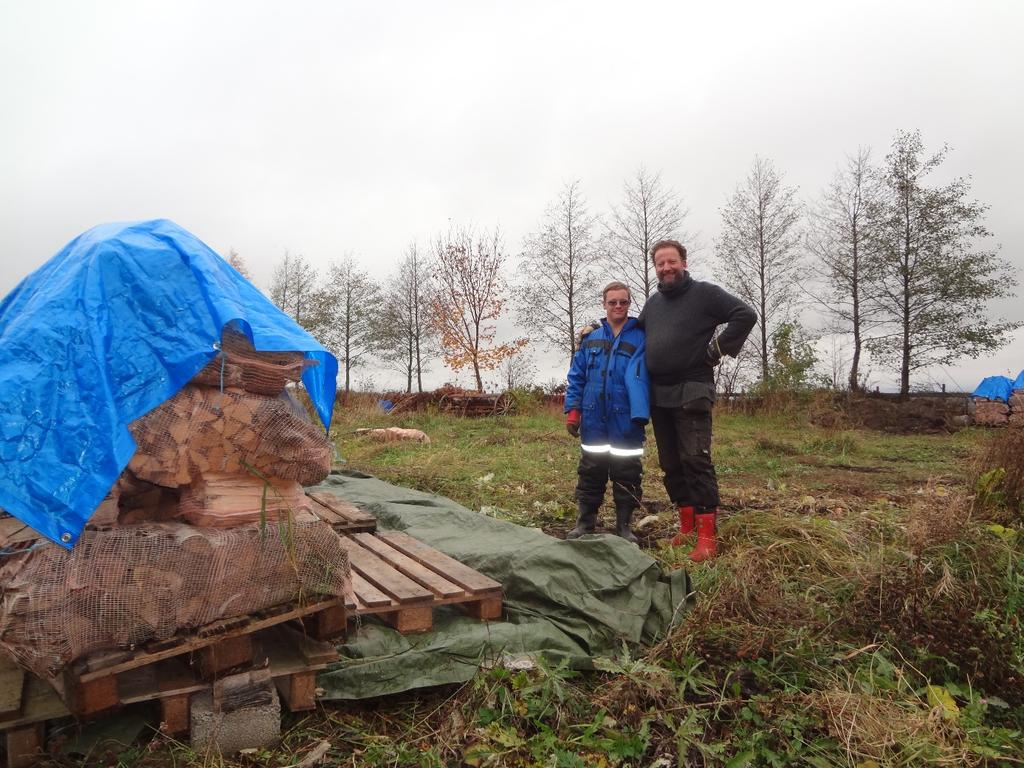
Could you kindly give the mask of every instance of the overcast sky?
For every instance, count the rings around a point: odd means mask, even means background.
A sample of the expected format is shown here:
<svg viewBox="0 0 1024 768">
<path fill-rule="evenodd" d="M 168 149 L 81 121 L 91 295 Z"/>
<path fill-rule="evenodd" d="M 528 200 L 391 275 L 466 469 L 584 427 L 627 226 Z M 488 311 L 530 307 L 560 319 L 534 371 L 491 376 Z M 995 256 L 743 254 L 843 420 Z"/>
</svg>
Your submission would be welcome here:
<svg viewBox="0 0 1024 768">
<path fill-rule="evenodd" d="M 642 163 L 681 195 L 690 212 L 685 226 L 707 246 L 693 258 L 710 257 L 719 227 L 719 209 L 758 154 L 771 159 L 805 200 L 815 198 L 846 154 L 865 144 L 883 157 L 897 129 L 921 129 L 926 148 L 952 147 L 943 175 L 971 175 L 975 197 L 992 206 L 986 221 L 1018 275 L 1024 267 L 1024 227 L 1020 190 L 1024 172 L 1024 53 L 1024 4 L 1017 2 L 733 2 L 711 3 L 490 2 L 108 2 L 0 0 L 0 295 L 82 231 L 101 222 L 170 217 L 223 254 L 237 249 L 263 289 L 286 248 L 322 266 L 350 252 L 377 278 L 384 279 L 412 240 L 424 243 L 451 222 L 500 227 L 513 254 L 565 183 L 578 178 L 594 212 L 605 212 Z M 971 389 L 983 375 L 1024 369 L 1023 330 L 1011 346 L 992 358 L 928 373 L 934 380 Z M 1024 301 L 1010 300 L 992 308 L 1007 319 L 1024 320 Z M 896 378 L 877 371 L 872 381 L 885 386 Z"/>
</svg>

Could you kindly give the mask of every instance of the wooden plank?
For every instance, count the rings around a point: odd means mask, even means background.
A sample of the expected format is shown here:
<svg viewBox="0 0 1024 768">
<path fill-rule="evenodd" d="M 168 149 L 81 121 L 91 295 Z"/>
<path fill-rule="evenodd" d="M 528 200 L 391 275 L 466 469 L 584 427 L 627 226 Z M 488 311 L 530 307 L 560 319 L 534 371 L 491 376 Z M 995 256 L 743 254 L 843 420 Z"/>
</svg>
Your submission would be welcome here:
<svg viewBox="0 0 1024 768">
<path fill-rule="evenodd" d="M 316 495 L 310 495 L 313 505 L 314 514 L 322 520 L 332 525 L 341 524 L 347 522 L 347 519 L 340 516 L 316 498 Z"/>
<path fill-rule="evenodd" d="M 209 689 L 209 683 L 198 679 L 194 671 L 180 659 L 175 658 L 162 661 L 152 665 L 131 670 L 118 676 L 118 688 L 122 704 L 131 704 L 159 698 L 173 697 Z"/>
<path fill-rule="evenodd" d="M 0 546 L 7 545 L 10 541 L 10 537 L 22 531 L 27 526 L 20 520 L 13 517 L 0 518 Z"/>
<path fill-rule="evenodd" d="M 355 595 L 361 605 L 368 607 L 377 607 L 392 606 L 398 603 L 389 597 L 367 581 L 358 572 L 353 572 L 351 575 L 352 584 Z"/>
<path fill-rule="evenodd" d="M 274 679 L 275 684 L 289 711 L 294 712 L 307 711 L 315 709 L 316 672 L 312 671 L 296 672 L 288 676 Z"/>
<path fill-rule="evenodd" d="M 25 688 L 26 673 L 16 662 L 5 654 L 0 654 L 0 722 L 14 719 L 21 714 L 23 693 Z"/>
<path fill-rule="evenodd" d="M 349 553 L 353 569 L 372 584 L 397 600 L 400 604 L 423 602 L 430 602 L 434 596 L 431 592 L 402 574 L 380 558 L 361 546 L 352 539 L 341 535 L 340 542 Z"/>
<path fill-rule="evenodd" d="M 339 605 L 303 618 L 302 622 L 307 634 L 306 639 L 313 638 L 320 641 L 344 636 L 346 632 L 348 614 L 347 605 Z M 333 650 L 333 646 L 329 645 L 327 647 Z"/>
<path fill-rule="evenodd" d="M 172 735 L 187 733 L 190 728 L 190 700 L 191 696 L 188 692 L 172 696 L 165 697 L 160 699 L 161 714 L 160 731 L 165 734 Z"/>
<path fill-rule="evenodd" d="M 81 678 L 76 679 L 72 673 L 65 671 L 64 682 L 64 698 L 67 706 L 77 717 L 89 717 L 120 706 L 120 698 L 116 676 L 105 676 L 83 682 Z"/>
<path fill-rule="evenodd" d="M 123 662 L 131 657 L 131 652 L 125 650 L 118 649 L 114 650 L 100 651 L 89 656 L 84 659 L 84 666 L 86 670 L 91 671 L 102 669 Z"/>
<path fill-rule="evenodd" d="M 428 632 L 432 627 L 432 606 L 411 606 L 401 608 L 400 610 L 377 614 L 380 618 L 399 632 L 405 634 Z"/>
<path fill-rule="evenodd" d="M 26 525 L 25 527 L 10 536 L 6 543 L 9 545 L 37 540 L 43 537 L 36 530 Z"/>
<path fill-rule="evenodd" d="M 207 637 L 187 637 L 171 647 L 163 647 L 157 652 L 141 652 L 128 661 L 101 670 L 83 673 L 78 679 L 83 682 L 104 676 L 119 673 L 179 655 L 196 651 L 230 636 L 252 633 L 276 624 L 313 613 L 339 603 L 339 599 L 330 599 L 297 608 L 265 618 L 251 620 L 246 626 L 228 632 L 223 635 Z"/>
<path fill-rule="evenodd" d="M 474 601 L 460 603 L 459 607 L 470 616 L 482 621 L 497 620 L 502 617 L 503 601 L 501 595 L 494 597 L 487 597 Z"/>
<path fill-rule="evenodd" d="M 380 531 L 378 536 L 411 558 L 437 572 L 449 580 L 463 587 L 470 592 L 490 592 L 501 589 L 501 584 L 456 560 L 402 532 L 394 531 Z"/>
<path fill-rule="evenodd" d="M 69 715 L 69 711 L 55 689 L 49 684 L 34 675 L 28 674 L 22 701 L 22 710 L 19 718 L 0 724 L 0 728 L 8 729 Z"/>
<path fill-rule="evenodd" d="M 42 752 L 44 733 L 42 722 L 16 729 L 10 730 L 6 733 L 6 741 L 7 763 L 8 768 L 28 768 L 37 764 L 43 756 Z"/>
<path fill-rule="evenodd" d="M 426 587 L 439 597 L 448 598 L 458 597 L 466 594 L 466 590 L 462 586 L 454 584 L 432 570 L 408 556 L 385 541 L 370 533 L 350 534 L 351 538 L 389 563 L 402 573 Z"/>
<path fill-rule="evenodd" d="M 200 675 L 205 679 L 213 679 L 228 670 L 251 664 L 253 656 L 252 638 L 250 633 L 225 638 L 214 644 L 203 647 L 199 652 L 199 667 Z"/>
<path fill-rule="evenodd" d="M 339 517 L 352 523 L 371 523 L 376 524 L 376 518 L 345 499 L 332 493 L 312 493 L 310 497 L 329 509 Z"/>
<path fill-rule="evenodd" d="M 290 626 L 282 625 L 267 631 L 276 634 L 278 642 L 285 643 L 296 649 L 306 664 L 310 666 L 323 666 L 339 659 L 339 654 L 335 646 L 329 643 L 317 640 Z"/>
</svg>

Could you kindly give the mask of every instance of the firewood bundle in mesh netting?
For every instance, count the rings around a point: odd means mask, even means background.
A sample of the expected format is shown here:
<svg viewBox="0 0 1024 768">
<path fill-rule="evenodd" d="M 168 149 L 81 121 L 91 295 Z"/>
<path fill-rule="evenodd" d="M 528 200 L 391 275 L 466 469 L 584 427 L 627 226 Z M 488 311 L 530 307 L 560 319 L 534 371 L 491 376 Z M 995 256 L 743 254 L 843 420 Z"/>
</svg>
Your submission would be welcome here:
<svg viewBox="0 0 1024 768">
<path fill-rule="evenodd" d="M 350 580 L 348 557 L 332 527 L 314 516 L 301 485 L 317 484 L 329 474 L 332 452 L 327 436 L 285 388 L 300 379 L 305 361 L 302 353 L 257 353 L 243 335 L 226 331 L 220 354 L 172 398 L 128 426 L 137 444 L 137 452 L 93 517 L 72 551 L 42 541 L 29 551 L 0 558 L 0 644 L 36 673 L 51 677 L 70 661 L 93 651 L 130 647 L 216 621 L 299 600 L 344 596 Z"/>
<path fill-rule="evenodd" d="M 307 416 L 284 397 L 263 395 L 240 390 L 216 388 L 189 384 L 166 402 L 129 426 L 138 447 L 128 467 L 138 478 L 161 486 L 176 487 L 187 485 L 208 474 L 250 474 L 296 481 L 304 486 L 321 482 L 330 471 L 331 448 L 323 430 L 310 422 Z"/>
<path fill-rule="evenodd" d="M 349 578 L 349 561 L 335 531 L 306 512 L 277 525 L 248 524 L 226 529 L 196 527 L 181 523 L 146 523 L 103 530 L 86 530 L 71 551 L 50 543 L 1 561 L 0 580 L 4 585 L 0 602 L 0 641 L 24 666 L 45 677 L 53 677 L 69 662 L 95 650 L 132 647 L 145 642 L 170 638 L 178 631 L 197 628 L 216 620 L 246 614 L 300 599 L 343 595 Z"/>
</svg>

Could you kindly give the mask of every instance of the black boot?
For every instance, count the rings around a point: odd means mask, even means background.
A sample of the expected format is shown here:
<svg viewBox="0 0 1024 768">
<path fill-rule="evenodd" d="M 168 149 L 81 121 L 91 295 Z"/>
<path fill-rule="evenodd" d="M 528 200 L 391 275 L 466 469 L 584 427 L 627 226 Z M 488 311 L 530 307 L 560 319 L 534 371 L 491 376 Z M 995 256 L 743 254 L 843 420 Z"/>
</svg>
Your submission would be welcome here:
<svg viewBox="0 0 1024 768">
<path fill-rule="evenodd" d="M 616 505 L 616 535 L 632 543 L 637 544 L 638 540 L 631 530 L 630 526 L 633 510 L 633 506 Z"/>
<path fill-rule="evenodd" d="M 585 534 L 593 534 L 595 530 L 599 505 L 580 501 L 578 504 L 579 515 L 575 527 L 566 534 L 566 539 L 571 540 L 576 539 Z"/>
</svg>

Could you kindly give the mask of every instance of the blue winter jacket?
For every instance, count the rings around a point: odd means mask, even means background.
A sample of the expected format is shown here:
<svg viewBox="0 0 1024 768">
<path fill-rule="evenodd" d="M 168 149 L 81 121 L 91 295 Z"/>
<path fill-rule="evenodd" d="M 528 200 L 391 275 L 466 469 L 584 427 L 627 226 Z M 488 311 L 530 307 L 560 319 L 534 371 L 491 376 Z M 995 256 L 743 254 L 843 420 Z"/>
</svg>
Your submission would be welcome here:
<svg viewBox="0 0 1024 768">
<path fill-rule="evenodd" d="M 602 321 L 601 327 L 587 335 L 574 356 L 568 376 L 568 385 L 565 401 L 565 413 L 578 408 L 582 414 L 580 434 L 582 449 L 593 452 L 610 452 L 614 455 L 641 455 L 645 436 L 644 426 L 649 419 L 649 382 L 645 359 L 645 335 L 635 318 L 628 318 L 618 336 L 614 336 L 606 320 Z"/>
</svg>

